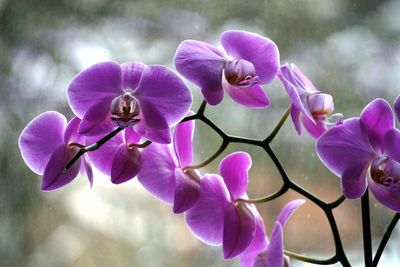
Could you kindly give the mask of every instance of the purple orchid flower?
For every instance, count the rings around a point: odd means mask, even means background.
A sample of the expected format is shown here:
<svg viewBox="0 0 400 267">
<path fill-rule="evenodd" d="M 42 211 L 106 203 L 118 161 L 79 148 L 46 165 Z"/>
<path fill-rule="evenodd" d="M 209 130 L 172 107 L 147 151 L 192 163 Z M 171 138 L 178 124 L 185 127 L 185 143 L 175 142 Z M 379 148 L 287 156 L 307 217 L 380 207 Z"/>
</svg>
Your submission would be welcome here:
<svg viewBox="0 0 400 267">
<path fill-rule="evenodd" d="M 292 120 L 299 135 L 301 134 L 301 121 L 303 125 L 313 138 L 318 139 L 327 129 L 327 125 L 331 124 L 327 119 L 334 109 L 334 103 L 331 95 L 322 93 L 316 89 L 309 79 L 304 75 L 296 65 L 292 64 L 285 64 L 279 69 L 278 77 L 284 86 L 284 87 L 292 102 L 290 112 Z M 341 114 L 335 114 L 334 117 L 339 117 L 339 121 L 341 121 Z"/>
<path fill-rule="evenodd" d="M 397 212 L 400 212 L 400 131 L 394 128 L 394 115 L 389 104 L 384 99 L 376 99 L 367 105 L 360 115 L 360 118 L 351 118 L 344 121 L 343 124 L 335 126 L 330 129 L 318 139 L 316 147 L 318 155 L 324 164 L 334 173 L 342 178 L 342 188 L 344 195 L 348 198 L 353 199 L 360 198 L 365 192 L 368 186 L 375 198 L 387 207 Z"/>
<path fill-rule="evenodd" d="M 266 236 L 263 222 L 261 221 L 258 225 L 254 239 L 248 248 L 240 255 L 240 259 L 242 267 L 289 267 L 289 257 L 284 256 L 283 241 L 283 229 L 286 223 L 291 216 L 301 205 L 305 203 L 305 200 L 301 199 L 297 199 L 286 204 L 281 211 L 275 223 L 272 231 L 270 241 Z"/>
<path fill-rule="evenodd" d="M 179 213 L 185 212 L 190 208 L 198 201 L 201 183 L 198 173 L 191 169 L 183 169 L 192 164 L 193 150 L 192 146 L 194 127 L 194 121 L 192 120 L 178 124 L 175 129 L 173 137 L 173 144 L 164 145 L 154 143 L 143 149 L 143 167 L 138 175 L 138 179 L 144 187 L 161 200 L 173 205 L 173 213 Z"/>
<path fill-rule="evenodd" d="M 28 167 L 34 172 L 43 176 L 42 183 L 42 191 L 50 191 L 59 188 L 69 183 L 78 175 L 79 171 L 87 174 L 91 187 L 93 184 L 93 175 L 91 166 L 86 157 L 83 157 L 72 165 L 68 172 L 64 172 L 64 167 L 75 155 L 83 143 L 83 137 L 77 134 L 77 129 L 80 122 L 79 118 L 75 117 L 67 124 L 66 118 L 60 113 L 54 111 L 50 111 L 42 114 L 35 118 L 25 127 L 20 136 L 19 141 L 19 147 L 23 158 Z"/>
<path fill-rule="evenodd" d="M 246 203 L 240 200 L 247 198 L 246 192 L 248 184 L 248 171 L 251 166 L 251 158 L 246 152 L 237 152 L 229 155 L 222 160 L 220 164 L 220 170 L 222 177 L 214 174 L 207 174 L 202 177 L 202 181 L 199 198 L 195 205 L 185 213 L 186 222 L 190 230 L 197 238 L 209 245 L 222 245 L 224 258 L 231 259 L 246 250 L 254 239 L 258 225 L 262 219 L 254 205 Z"/>
<path fill-rule="evenodd" d="M 173 72 L 165 67 L 156 65 L 148 66 L 139 62 L 128 62 L 120 65 L 114 62 L 103 62 L 92 66 L 78 74 L 71 82 L 68 89 L 68 100 L 73 111 L 82 121 L 78 129 L 79 134 L 90 135 L 97 135 L 102 134 L 117 126 L 123 128 L 134 127 L 136 132 L 142 136 L 154 142 L 169 143 L 171 139 L 169 128 L 175 125 L 183 118 L 190 108 L 192 101 L 191 93 L 182 80 Z"/>
<path fill-rule="evenodd" d="M 269 105 L 269 100 L 260 85 L 266 84 L 272 81 L 278 72 L 279 66 L 279 52 L 277 47 L 274 42 L 269 39 L 253 33 L 242 31 L 225 31 L 220 38 L 221 43 L 226 52 L 226 54 L 212 45 L 201 41 L 191 40 L 185 40 L 178 46 L 174 60 L 175 66 L 178 72 L 201 89 L 204 98 L 210 105 L 216 105 L 221 102 L 223 98 L 224 90 L 228 93 L 233 100 L 242 105 L 254 108 L 262 108 Z"/>
<path fill-rule="evenodd" d="M 142 163 L 142 157 L 141 152 L 137 145 L 141 141 L 141 136 L 136 133 L 133 128 L 126 128 L 103 145 L 98 149 L 87 154 L 94 166 L 101 172 L 109 177 L 112 183 L 117 184 L 123 183 L 135 177 L 141 169 Z M 86 138 L 86 142 L 92 144 L 98 140 L 103 136 L 91 136 Z"/>
<path fill-rule="evenodd" d="M 398 121 L 400 122 L 400 96 L 398 96 L 394 103 L 394 110 Z"/>
</svg>

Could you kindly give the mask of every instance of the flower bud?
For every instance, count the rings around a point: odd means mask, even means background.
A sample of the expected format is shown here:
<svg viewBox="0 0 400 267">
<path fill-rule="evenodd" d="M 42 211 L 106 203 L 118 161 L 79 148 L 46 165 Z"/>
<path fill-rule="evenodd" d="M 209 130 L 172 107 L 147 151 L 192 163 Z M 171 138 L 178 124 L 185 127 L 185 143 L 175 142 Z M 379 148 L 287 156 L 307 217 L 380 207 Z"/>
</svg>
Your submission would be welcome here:
<svg viewBox="0 0 400 267">
<path fill-rule="evenodd" d="M 332 113 L 334 109 L 334 105 L 332 96 L 328 94 L 320 93 L 316 93 L 318 94 L 313 94 L 308 96 L 307 101 L 308 107 L 311 113 L 314 118 L 324 117 Z"/>
</svg>

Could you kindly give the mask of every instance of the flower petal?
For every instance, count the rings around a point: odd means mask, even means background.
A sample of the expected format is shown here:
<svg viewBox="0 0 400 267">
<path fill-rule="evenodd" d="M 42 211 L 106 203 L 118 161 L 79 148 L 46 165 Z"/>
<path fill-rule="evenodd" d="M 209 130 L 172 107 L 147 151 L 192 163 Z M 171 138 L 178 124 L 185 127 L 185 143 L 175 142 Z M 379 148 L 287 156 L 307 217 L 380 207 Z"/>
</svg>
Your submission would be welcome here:
<svg viewBox="0 0 400 267">
<path fill-rule="evenodd" d="M 394 104 L 394 109 L 398 122 L 400 122 L 400 94 L 395 101 Z"/>
<path fill-rule="evenodd" d="M 97 169 L 107 176 L 111 176 L 111 165 L 113 161 L 114 155 L 119 147 L 123 142 L 123 133 L 119 132 L 118 134 L 104 144 L 98 149 L 94 151 L 88 152 L 87 154 L 90 160 Z M 90 145 L 95 143 L 99 140 L 105 136 L 101 135 L 99 136 L 91 136 L 86 138 L 86 144 Z"/>
<path fill-rule="evenodd" d="M 322 162 L 334 173 L 338 176 L 342 176 L 346 172 L 353 170 L 354 179 L 357 179 L 367 165 L 374 158 L 375 153 L 372 147 L 370 146 L 367 135 L 361 125 L 359 119 L 353 118 L 344 121 L 342 124 L 334 126 L 327 131 L 317 140 L 316 147 L 317 153 Z"/>
<path fill-rule="evenodd" d="M 138 123 L 138 124 L 134 126 L 135 131 L 140 135 L 145 138 L 153 142 L 163 144 L 167 144 L 171 143 L 171 135 L 170 130 L 169 128 L 165 129 L 158 130 L 151 128 L 147 125 L 143 119 Z"/>
<path fill-rule="evenodd" d="M 212 174 L 207 174 L 202 177 L 202 182 L 200 196 L 195 205 L 185 213 L 185 219 L 190 231 L 199 239 L 203 242 L 210 245 L 219 245 L 222 243 L 223 235 L 224 213 L 229 201 L 229 193 L 227 190 L 222 178 L 220 176 Z"/>
<path fill-rule="evenodd" d="M 65 129 L 65 130 L 63 138 L 64 143 L 78 143 L 84 145 L 84 140 L 83 136 L 79 135 L 78 132 L 78 128 L 81 121 L 78 117 L 74 117 L 68 124 Z"/>
<path fill-rule="evenodd" d="M 269 39 L 253 33 L 242 31 L 226 31 L 220 36 L 221 43 L 227 53 L 232 56 L 249 61 L 253 64 L 262 84 L 270 83 L 275 77 L 279 68 L 279 52 L 275 43 Z"/>
<path fill-rule="evenodd" d="M 267 266 L 282 267 L 284 266 L 284 261 L 283 256 L 284 258 L 283 249 L 283 232 L 282 225 L 278 222 L 276 222 L 272 231 L 270 241 L 267 252 L 267 262 L 268 262 Z"/>
<path fill-rule="evenodd" d="M 308 107 L 304 101 L 299 94 L 303 95 L 303 98 L 306 97 L 306 93 L 304 89 L 299 85 L 291 69 L 287 63 L 282 66 L 281 67 L 279 72 L 277 76 L 280 81 L 281 81 L 291 101 L 292 105 L 296 107 L 298 110 L 300 112 L 306 116 L 311 120 L 313 120 L 313 118 Z"/>
<path fill-rule="evenodd" d="M 219 168 L 220 172 L 229 191 L 234 199 L 239 198 L 243 196 L 247 190 L 248 184 L 248 172 L 252 164 L 251 158 L 249 154 L 244 152 L 234 152 L 225 157 L 221 162 Z"/>
<path fill-rule="evenodd" d="M 124 140 L 125 144 L 138 144 L 140 142 L 141 138 L 141 136 L 131 127 L 124 129 Z"/>
<path fill-rule="evenodd" d="M 94 65 L 80 72 L 71 82 L 68 88 L 67 95 L 70 106 L 74 113 L 81 119 L 87 111 L 92 105 L 106 100 L 110 101 L 114 98 L 122 93 L 122 71 L 120 65 L 114 62 L 103 62 Z"/>
<path fill-rule="evenodd" d="M 135 90 L 137 87 L 141 78 L 143 71 L 147 66 L 144 64 L 140 62 L 134 61 L 131 61 L 121 64 L 122 74 L 122 85 L 123 89 L 128 89 Z"/>
<path fill-rule="evenodd" d="M 139 101 L 142 114 L 148 126 L 158 130 L 168 128 L 176 124 L 186 115 L 190 108 L 192 101 L 192 97 L 188 88 L 182 80 L 182 79 L 169 69 L 163 66 L 153 65 L 144 69 L 142 76 L 135 94 Z"/>
<path fill-rule="evenodd" d="M 301 133 L 300 115 L 300 113 L 296 106 L 292 104 L 291 106 L 290 113 L 293 123 L 295 127 L 296 132 L 300 135 Z"/>
<path fill-rule="evenodd" d="M 251 87 L 245 88 L 240 88 L 230 85 L 224 78 L 223 86 L 226 91 L 234 101 L 242 105 L 253 108 L 266 108 L 269 104 L 269 100 L 267 96 L 261 86 L 257 85 Z"/>
<path fill-rule="evenodd" d="M 64 172 L 64 168 L 70 159 L 71 160 L 77 151 L 76 149 L 72 150 L 68 149 L 66 144 L 61 144 L 56 148 L 52 154 L 46 167 L 43 174 L 42 185 L 42 191 L 49 191 L 57 189 L 69 183 L 78 175 L 80 168 L 80 161 L 75 162 L 67 172 Z"/>
<path fill-rule="evenodd" d="M 193 153 L 193 148 L 192 144 L 195 124 L 194 120 L 190 120 L 182 123 L 180 123 L 176 126 L 173 137 L 174 142 L 174 147 L 180 166 L 183 167 L 190 165 L 192 163 Z"/>
<path fill-rule="evenodd" d="M 386 132 L 394 127 L 394 116 L 391 108 L 389 104 L 386 100 L 382 99 L 376 99 L 367 105 L 362 112 L 360 118 L 361 123 L 366 129 L 371 144 L 374 148 L 378 150 L 383 151 L 384 147 L 384 136 Z"/>
<path fill-rule="evenodd" d="M 116 184 L 120 184 L 129 180 L 133 178 L 137 175 L 141 168 L 142 164 L 142 157 L 140 151 L 136 147 L 128 148 L 124 142 L 118 148 L 114 155 L 111 167 L 111 179 L 112 183 Z"/>
<path fill-rule="evenodd" d="M 85 119 L 82 119 L 80 124 L 78 128 L 78 133 L 79 135 L 90 136 L 94 136 L 105 135 L 110 132 L 114 130 L 117 126 L 108 118 L 100 122 L 92 122 L 83 118 Z"/>
<path fill-rule="evenodd" d="M 186 211 L 192 207 L 198 201 L 200 193 L 200 189 L 201 185 L 200 178 L 193 170 L 189 170 L 185 173 L 179 168 L 175 168 L 175 175 L 176 181 L 174 198 L 173 211 L 175 213 L 181 213 Z"/>
<path fill-rule="evenodd" d="M 175 169 L 177 166 L 177 160 L 173 153 L 172 147 L 169 145 L 162 145 L 153 143 L 142 150 L 142 168 L 138 175 L 139 182 L 149 191 L 158 198 L 170 204 L 173 203 L 175 188 L 176 185 L 175 180 Z"/>
<path fill-rule="evenodd" d="M 367 181 L 366 177 L 369 164 L 368 163 L 366 167 L 365 165 L 363 170 L 361 166 L 353 166 L 355 167 L 346 171 L 342 174 L 342 190 L 345 197 L 351 199 L 356 199 L 361 198 L 367 189 Z"/>
<path fill-rule="evenodd" d="M 225 209 L 224 217 L 223 238 L 223 249 L 224 259 L 230 259 L 238 255 L 244 251 L 249 246 L 255 235 L 255 218 L 253 214 L 247 206 L 247 204 L 238 202 L 237 204 L 232 203 L 228 205 Z"/>
<path fill-rule="evenodd" d="M 394 188 L 388 187 L 385 186 L 377 183 L 372 179 L 370 175 L 368 175 L 368 183 L 370 191 L 371 191 L 376 199 L 385 206 L 391 209 L 396 212 L 400 212 L 400 187 L 398 186 Z"/>
<path fill-rule="evenodd" d="M 386 154 L 392 159 L 398 162 L 400 162 L 400 132 L 398 129 L 394 128 L 387 131 L 384 137 L 384 145 L 385 143 L 384 150 L 385 154 Z"/>
<path fill-rule="evenodd" d="M 282 225 L 280 226 L 284 227 L 287 221 L 291 216 L 297 209 L 298 208 L 305 203 L 305 200 L 303 199 L 299 199 L 288 202 L 285 206 L 284 206 L 278 216 L 277 221 Z"/>
<path fill-rule="evenodd" d="M 59 145 L 64 143 L 63 136 L 67 123 L 66 119 L 61 113 L 50 111 L 40 115 L 31 121 L 23 130 L 19 138 L 19 146 L 22 157 L 29 168 L 34 172 L 40 175 L 42 175 L 51 156 L 54 151 Z"/>
<path fill-rule="evenodd" d="M 85 172 L 88 178 L 89 184 L 90 182 L 90 186 L 92 189 L 93 185 L 93 172 L 92 167 L 87 156 L 85 155 L 84 155 L 83 159 L 84 169 L 85 167 Z"/>
<path fill-rule="evenodd" d="M 213 46 L 204 42 L 192 40 L 184 40 L 178 47 L 174 59 L 174 63 L 177 70 L 180 74 L 200 88 L 206 101 L 211 105 L 215 105 L 221 102 L 223 98 L 223 91 L 221 82 L 222 80 L 222 71 L 224 66 L 225 60 L 223 52 L 222 52 Z"/>
<path fill-rule="evenodd" d="M 307 131 L 314 139 L 318 139 L 325 131 L 326 133 L 327 128 L 324 122 L 323 122 L 319 120 L 311 120 L 306 116 L 302 115 L 301 118 L 303 124 Z"/>
</svg>

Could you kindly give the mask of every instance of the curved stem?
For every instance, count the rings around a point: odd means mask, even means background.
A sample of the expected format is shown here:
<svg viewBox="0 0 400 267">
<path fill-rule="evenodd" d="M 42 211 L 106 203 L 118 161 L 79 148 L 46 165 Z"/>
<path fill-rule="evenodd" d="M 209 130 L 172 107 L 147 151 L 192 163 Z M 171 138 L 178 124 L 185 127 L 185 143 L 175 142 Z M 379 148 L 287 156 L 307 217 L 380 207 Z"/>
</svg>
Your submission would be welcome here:
<svg viewBox="0 0 400 267">
<path fill-rule="evenodd" d="M 267 196 L 254 199 L 237 199 L 237 201 L 254 204 L 264 203 L 272 200 L 279 197 L 288 191 L 289 188 L 287 186 L 283 185 L 278 191 Z"/>
<path fill-rule="evenodd" d="M 369 200 L 369 195 L 368 188 L 361 199 L 362 222 L 363 235 L 364 255 L 365 266 L 370 267 L 372 263 L 372 254 L 371 233 L 370 217 Z"/>
<path fill-rule="evenodd" d="M 207 103 L 205 100 L 203 100 L 197 112 L 197 114 L 205 115 L 204 114 L 204 113 Z"/>
<path fill-rule="evenodd" d="M 128 147 L 130 148 L 134 147 L 139 148 L 144 148 L 148 146 L 152 143 L 152 141 L 146 140 L 146 141 L 140 144 L 129 144 Z"/>
<path fill-rule="evenodd" d="M 346 199 L 344 195 L 341 195 L 339 198 L 332 202 L 327 204 L 331 209 L 335 209 L 337 207 Z"/>
<path fill-rule="evenodd" d="M 306 262 L 319 265 L 329 265 L 338 262 L 337 256 L 334 256 L 328 259 L 320 260 L 322 259 L 317 259 L 301 255 L 287 250 L 286 251 L 285 249 L 284 254 L 288 256 L 304 262 Z"/>
<path fill-rule="evenodd" d="M 288 107 L 285 113 L 280 120 L 276 126 L 266 139 L 264 141 L 265 143 L 270 144 L 273 140 L 283 125 L 290 113 L 290 111 L 291 107 Z"/>
<path fill-rule="evenodd" d="M 372 266 L 374 267 L 378 265 L 380 258 L 389 239 L 396 225 L 400 218 L 400 213 L 395 214 L 395 215 L 390 223 L 387 228 L 383 236 L 373 260 Z"/>
<path fill-rule="evenodd" d="M 224 140 L 217 151 L 207 159 L 204 161 L 200 163 L 193 165 L 183 167 L 182 170 L 185 171 L 188 169 L 198 169 L 204 167 L 210 163 L 222 153 L 228 145 L 230 143 Z"/>
</svg>

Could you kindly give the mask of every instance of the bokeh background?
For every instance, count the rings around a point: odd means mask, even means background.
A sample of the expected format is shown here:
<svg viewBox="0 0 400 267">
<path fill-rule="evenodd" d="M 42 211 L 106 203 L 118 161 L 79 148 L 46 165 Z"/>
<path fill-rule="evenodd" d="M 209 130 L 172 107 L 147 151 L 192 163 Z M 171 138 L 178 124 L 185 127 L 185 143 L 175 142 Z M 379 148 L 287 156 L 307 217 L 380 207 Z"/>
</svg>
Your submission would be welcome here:
<svg viewBox="0 0 400 267">
<path fill-rule="evenodd" d="M 303 0 L 228 1 L 208 0 L 137 0 L 0 0 L 0 250 L 0 266 L 58 267 L 163 266 L 239 266 L 237 261 L 223 261 L 220 247 L 208 247 L 197 240 L 189 233 L 182 216 L 173 215 L 170 207 L 151 196 L 134 180 L 118 186 L 112 185 L 102 174 L 96 173 L 94 186 L 91 190 L 85 177 L 79 177 L 66 187 L 50 193 L 40 192 L 41 179 L 25 166 L 18 149 L 17 142 L 20 133 L 29 121 L 44 111 L 56 110 L 71 118 L 73 114 L 68 107 L 66 91 L 69 82 L 77 72 L 97 62 L 108 60 L 120 62 L 136 60 L 151 64 L 162 64 L 173 68 L 172 61 L 176 47 L 183 40 L 189 38 L 203 40 L 217 45 L 220 33 L 228 29 L 241 29 L 255 32 L 269 37 L 280 47 L 281 63 L 295 62 L 319 89 L 334 96 L 336 109 L 346 117 L 357 116 L 365 105 L 374 98 L 381 97 L 392 103 L 400 91 L 400 1 L 358 0 Z M 340 196 L 340 181 L 324 167 L 315 154 L 314 141 L 305 133 L 301 136 L 296 135 L 292 123 L 288 120 L 272 145 L 292 179 L 324 200 L 331 201 Z M 252 110 L 237 105 L 228 97 L 217 107 L 207 108 L 207 115 L 230 134 L 262 139 L 270 132 L 289 105 L 289 100 L 279 82 L 275 81 L 264 88 L 273 102 L 266 110 Z M 292 218 L 285 228 L 285 245 L 288 250 L 324 259 L 333 255 L 334 246 L 330 228 L 323 212 L 308 201 Z M 281 180 L 270 159 L 261 150 L 245 145 L 230 145 L 221 157 L 200 172 L 218 172 L 218 161 L 230 152 L 240 150 L 250 152 L 253 158 L 249 195 L 254 198 L 269 194 L 280 188 Z M 362 266 L 362 239 L 360 201 L 345 201 L 335 213 L 347 254 L 353 266 Z M 196 161 L 202 161 L 214 152 L 222 140 L 205 125 L 198 122 L 195 135 Z M 373 243 L 375 249 L 393 213 L 372 199 L 372 215 Z M 287 201 L 301 196 L 291 192 L 280 198 L 257 207 L 265 218 L 267 233 L 271 231 L 276 216 Z M 396 227 L 379 266 L 397 266 L 399 262 L 400 228 Z M 198 108 L 202 98 L 197 89 L 191 86 L 194 97 L 194 109 Z M 309 266 L 293 259 L 292 266 Z"/>
</svg>

